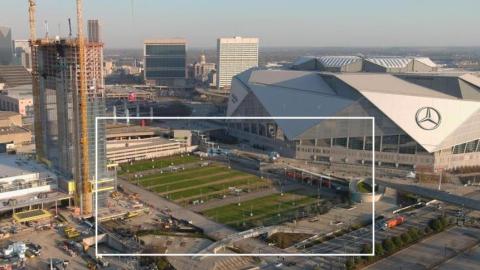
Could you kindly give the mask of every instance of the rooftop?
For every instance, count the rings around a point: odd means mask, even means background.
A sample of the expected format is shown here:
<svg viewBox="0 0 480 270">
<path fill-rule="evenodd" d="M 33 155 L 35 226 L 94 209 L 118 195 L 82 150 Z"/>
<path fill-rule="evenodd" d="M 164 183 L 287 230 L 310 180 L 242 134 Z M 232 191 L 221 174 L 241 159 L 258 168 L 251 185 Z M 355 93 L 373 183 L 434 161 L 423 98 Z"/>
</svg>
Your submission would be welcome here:
<svg viewBox="0 0 480 270">
<path fill-rule="evenodd" d="M 127 150 L 132 151 L 136 149 L 148 147 L 158 147 L 159 145 L 163 145 L 168 144 L 177 143 L 177 141 L 167 139 L 160 137 L 152 137 L 154 138 L 140 139 L 129 141 L 114 141 L 107 143 L 107 153 L 113 153 L 118 150 L 123 151 Z M 128 147 L 127 145 L 126 143 L 128 143 Z"/>
<path fill-rule="evenodd" d="M 4 82 L 7 86 L 8 87 L 16 87 L 16 86 L 32 84 L 32 77 L 25 67 L 21 66 L 12 66 L 0 65 L 0 82 Z"/>
<path fill-rule="evenodd" d="M 22 156 L 16 155 L 0 154 L 0 179 L 10 177 L 14 177 L 19 176 L 36 173 L 41 173 L 49 175 L 47 176 L 55 177 L 53 173 L 47 169 L 44 165 L 38 163 L 34 160 Z"/>
<path fill-rule="evenodd" d="M 357 56 L 323 56 L 319 58 L 320 63 L 325 67 L 341 67 L 361 60 L 363 59 Z"/>
<path fill-rule="evenodd" d="M 372 73 L 358 72 L 334 73 L 314 71 L 272 70 L 249 70 L 236 76 L 235 79 L 240 81 L 239 90 L 233 89 L 239 100 L 234 104 L 230 101 L 226 115 L 234 115 L 250 91 L 262 105 L 265 114 L 272 116 L 362 116 L 381 113 L 394 124 L 399 127 L 430 152 L 448 148 L 458 143 L 478 139 L 478 132 L 471 128 L 480 114 L 480 81 L 477 77 L 466 72 L 457 75 L 437 73 L 420 74 L 414 73 Z M 441 125 L 434 130 L 424 130 L 413 120 L 420 109 L 429 106 L 436 108 L 441 116 Z M 277 120 L 288 138 L 295 138 L 320 121 L 291 121 Z M 454 137 L 458 133 L 463 130 L 472 132 Z"/>
<path fill-rule="evenodd" d="M 116 135 L 125 134 L 138 133 L 142 134 L 147 133 L 152 134 L 160 130 L 157 128 L 146 126 L 145 127 L 139 126 L 116 125 L 108 125 L 107 128 L 107 137 L 115 137 Z"/>
<path fill-rule="evenodd" d="M 20 99 L 29 99 L 33 98 L 32 91 L 32 85 L 31 83 L 29 84 L 21 85 L 4 89 L 4 91 L 6 91 L 8 96 L 13 98 Z"/>
<path fill-rule="evenodd" d="M 229 37 L 219 38 L 218 41 L 220 41 L 222 43 L 258 43 L 260 38 L 246 37 L 234 36 L 236 37 Z"/>
<path fill-rule="evenodd" d="M 5 120 L 11 117 L 15 116 L 19 116 L 20 114 L 16 112 L 6 111 L 0 111 L 0 120 Z"/>
<path fill-rule="evenodd" d="M 187 42 L 186 39 L 182 38 L 164 38 L 160 39 L 148 39 L 143 42 L 146 44 L 184 44 Z"/>
<path fill-rule="evenodd" d="M 31 132 L 27 129 L 22 127 L 15 126 L 11 126 L 9 127 L 0 127 L 0 135 L 11 135 L 15 134 Z"/>
</svg>

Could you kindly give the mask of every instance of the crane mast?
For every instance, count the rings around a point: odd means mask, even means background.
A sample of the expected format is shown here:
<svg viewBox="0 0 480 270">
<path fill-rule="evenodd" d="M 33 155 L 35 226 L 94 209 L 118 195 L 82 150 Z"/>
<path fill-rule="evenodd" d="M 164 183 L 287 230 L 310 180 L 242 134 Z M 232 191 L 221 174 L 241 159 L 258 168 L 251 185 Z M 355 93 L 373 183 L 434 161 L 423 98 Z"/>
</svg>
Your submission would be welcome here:
<svg viewBox="0 0 480 270">
<path fill-rule="evenodd" d="M 83 0 L 76 0 L 77 16 L 77 36 L 78 58 L 79 73 L 78 92 L 79 97 L 80 127 L 81 167 L 81 172 L 82 190 L 77 192 L 77 198 L 82 200 L 82 215 L 91 215 L 93 210 L 92 193 L 92 186 L 90 181 L 89 168 L 89 157 L 88 152 L 89 148 L 88 133 L 88 98 L 86 76 L 86 64 L 85 43 L 83 27 Z"/>
<path fill-rule="evenodd" d="M 32 91 L 34 107 L 34 127 L 35 135 L 36 155 L 38 160 L 42 160 L 45 156 L 43 146 L 43 138 L 42 125 L 40 111 L 40 102 L 39 77 L 37 63 L 37 51 L 36 24 L 36 4 L 35 0 L 29 0 L 29 21 L 30 43 L 32 63 Z"/>
<path fill-rule="evenodd" d="M 88 125 L 88 99 L 86 75 L 86 48 L 83 27 L 83 0 L 76 0 L 77 16 L 77 45 L 79 75 L 78 80 L 79 111 L 80 129 L 80 154 L 81 160 L 77 161 L 81 167 L 80 174 L 75 181 L 82 181 L 76 188 L 76 201 L 81 207 L 83 215 L 91 215 L 93 210 L 92 193 L 92 187 L 89 172 L 89 154 Z M 28 0 L 29 4 L 29 18 L 30 44 L 32 55 L 32 89 L 35 112 L 34 120 L 36 149 L 37 159 L 41 161 L 45 160 L 42 125 L 40 107 L 40 85 L 38 69 L 38 61 L 37 57 L 38 53 L 37 47 L 41 41 L 37 40 L 36 31 L 36 20 L 35 16 L 36 10 L 36 0 Z M 71 80 L 77 80 L 75 74 Z"/>
</svg>

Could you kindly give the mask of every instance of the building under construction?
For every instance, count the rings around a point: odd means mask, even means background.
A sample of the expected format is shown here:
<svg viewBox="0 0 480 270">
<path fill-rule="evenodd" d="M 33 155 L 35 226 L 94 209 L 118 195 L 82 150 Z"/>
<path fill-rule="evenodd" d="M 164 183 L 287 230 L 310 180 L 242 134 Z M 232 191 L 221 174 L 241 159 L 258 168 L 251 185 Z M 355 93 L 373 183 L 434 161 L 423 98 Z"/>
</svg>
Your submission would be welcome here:
<svg viewBox="0 0 480 270">
<path fill-rule="evenodd" d="M 34 72 L 38 87 L 38 106 L 35 106 L 37 120 L 35 124 L 41 128 L 36 128 L 36 147 L 39 158 L 61 174 L 60 187 L 76 195 L 76 204 L 84 214 L 91 214 L 93 210 L 93 201 L 95 170 L 98 169 L 98 182 L 99 206 L 104 205 L 109 193 L 114 187 L 114 177 L 109 177 L 106 164 L 105 125 L 99 120 L 96 149 L 95 124 L 95 117 L 105 115 L 103 67 L 103 44 L 98 42 L 85 42 L 84 48 L 85 54 L 85 75 L 81 78 L 79 43 L 77 39 L 71 38 L 62 39 L 61 38 L 36 40 L 33 53 L 36 57 L 34 61 Z M 86 94 L 86 118 L 82 111 L 82 99 L 81 94 Z M 80 93 L 82 79 L 86 85 L 86 93 Z M 89 150 L 82 153 L 85 140 Z M 96 159 L 95 154 L 98 150 L 98 167 L 95 166 Z M 84 177 L 86 171 L 88 176 Z"/>
</svg>

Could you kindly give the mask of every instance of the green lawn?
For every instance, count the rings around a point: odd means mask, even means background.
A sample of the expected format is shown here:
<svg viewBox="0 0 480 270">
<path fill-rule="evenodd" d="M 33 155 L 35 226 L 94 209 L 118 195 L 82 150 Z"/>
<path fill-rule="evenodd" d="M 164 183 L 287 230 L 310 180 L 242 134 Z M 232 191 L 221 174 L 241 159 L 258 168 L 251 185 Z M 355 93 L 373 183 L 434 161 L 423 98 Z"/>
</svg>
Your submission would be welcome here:
<svg viewBox="0 0 480 270">
<path fill-rule="evenodd" d="M 177 192 L 172 192 L 167 195 L 172 200 L 179 200 L 184 198 L 197 197 L 202 197 L 202 195 L 206 196 L 205 199 L 209 199 L 213 197 L 207 194 L 215 193 L 223 190 L 227 193 L 229 187 L 238 187 L 258 184 L 259 181 L 263 181 L 257 177 L 253 176 L 250 177 L 247 175 L 237 180 L 233 180 L 226 182 L 200 187 L 193 187 L 189 189 Z"/>
<path fill-rule="evenodd" d="M 200 159 L 198 156 L 190 155 L 179 155 L 177 156 L 173 156 L 161 158 L 154 159 L 152 163 L 151 159 L 136 161 L 131 164 L 128 163 L 120 165 L 121 170 L 120 174 L 133 173 L 148 170 L 155 168 L 162 168 L 167 167 L 173 165 L 171 164 L 178 165 L 185 164 L 200 161 Z"/>
<path fill-rule="evenodd" d="M 208 175 L 197 176 L 192 179 L 185 178 L 184 180 L 180 180 L 175 183 L 167 184 L 163 184 L 152 189 L 154 192 L 160 193 L 170 191 L 174 191 L 178 189 L 188 188 L 189 187 L 193 188 L 197 186 L 210 183 L 214 183 L 218 181 L 222 181 L 231 178 L 243 175 L 245 175 L 244 173 L 236 171 L 229 171 L 231 172 L 226 172 L 212 176 Z"/>
<path fill-rule="evenodd" d="M 139 179 L 139 182 L 142 186 L 147 187 L 160 184 L 169 184 L 174 183 L 178 181 L 183 180 L 209 175 L 230 171 L 228 168 L 216 166 L 207 167 L 187 169 L 183 171 L 173 172 L 160 174 L 160 173 L 153 175 L 146 176 Z"/>
<path fill-rule="evenodd" d="M 293 213 L 298 209 L 316 203 L 316 198 L 298 194 L 290 193 L 286 193 L 282 196 L 281 194 L 276 194 L 248 201 L 242 202 L 240 207 L 237 203 L 207 210 L 201 213 L 219 222 L 236 227 L 242 222 L 245 221 L 251 224 L 255 222 L 275 218 L 280 212 L 280 216 L 285 216 Z"/>
<path fill-rule="evenodd" d="M 178 202 L 189 199 L 199 199 L 208 200 L 215 197 L 219 197 L 229 192 L 229 187 L 233 187 L 252 190 L 272 185 L 269 180 L 263 180 L 256 176 L 229 168 L 217 165 L 211 165 L 207 167 L 200 167 L 187 169 L 181 171 L 150 175 L 140 178 L 137 182 L 142 186 L 162 195 L 163 197 L 167 197 L 172 200 L 177 200 Z"/>
</svg>

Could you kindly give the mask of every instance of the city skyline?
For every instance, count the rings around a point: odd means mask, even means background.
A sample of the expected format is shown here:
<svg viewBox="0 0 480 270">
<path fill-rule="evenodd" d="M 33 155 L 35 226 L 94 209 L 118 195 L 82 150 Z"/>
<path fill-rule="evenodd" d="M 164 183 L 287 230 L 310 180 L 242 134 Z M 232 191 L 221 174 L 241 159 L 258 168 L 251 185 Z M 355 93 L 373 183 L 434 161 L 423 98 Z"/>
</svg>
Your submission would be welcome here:
<svg viewBox="0 0 480 270">
<path fill-rule="evenodd" d="M 471 35 L 480 21 L 475 11 L 480 8 L 480 2 L 470 0 L 454 1 L 435 1 L 435 13 L 432 9 L 433 1 L 403 1 L 394 5 L 377 0 L 359 1 L 346 0 L 334 3 L 323 1 L 301 0 L 294 3 L 285 0 L 275 1 L 275 11 L 271 9 L 274 1 L 268 0 L 257 3 L 251 0 L 243 1 L 241 6 L 232 4 L 228 1 L 205 1 L 182 0 L 173 2 L 112 0 L 97 1 L 85 0 L 85 19 L 98 19 L 103 26 L 102 31 L 107 48 L 141 48 L 145 39 L 179 37 L 187 39 L 189 47 L 215 47 L 215 42 L 218 37 L 241 36 L 255 36 L 262 40 L 261 47 L 349 47 L 446 46 L 479 46 L 480 36 Z M 75 1 L 44 0 L 38 7 L 38 19 L 37 32 L 40 36 L 45 33 L 43 21 L 48 20 L 50 35 L 68 36 L 68 17 L 72 18 L 73 28 L 75 30 Z M 11 27 L 14 40 L 28 38 L 27 1 L 18 1 L 6 0 L 2 5 L 0 25 Z M 461 10 L 459 14 L 451 14 L 452 9 Z M 236 12 L 230 12 L 233 5 Z M 171 22 L 175 22 L 175 27 L 171 27 Z M 396 14 L 404 14 L 409 16 L 401 16 Z"/>
</svg>

